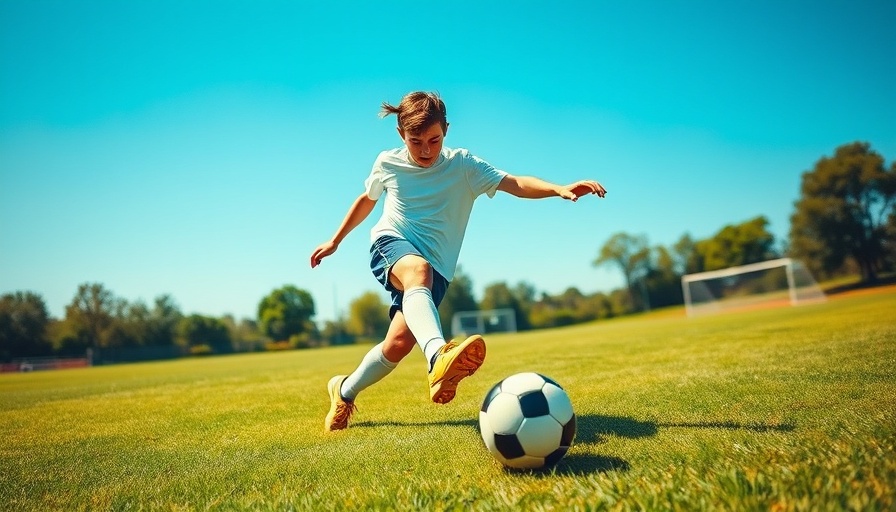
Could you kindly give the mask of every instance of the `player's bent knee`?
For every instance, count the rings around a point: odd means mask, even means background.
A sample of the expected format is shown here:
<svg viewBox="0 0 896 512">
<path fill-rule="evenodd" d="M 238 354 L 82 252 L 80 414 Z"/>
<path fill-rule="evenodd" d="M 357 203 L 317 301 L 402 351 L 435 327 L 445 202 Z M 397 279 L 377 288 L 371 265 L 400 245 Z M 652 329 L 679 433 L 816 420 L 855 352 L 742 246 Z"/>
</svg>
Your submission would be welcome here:
<svg viewBox="0 0 896 512">
<path fill-rule="evenodd" d="M 432 266 L 424 258 L 414 255 L 407 255 L 394 264 L 391 271 L 391 276 L 401 285 L 400 289 L 405 289 L 417 286 L 425 286 L 431 289 L 432 283 Z"/>
<path fill-rule="evenodd" d="M 416 345 L 416 342 L 413 336 L 400 336 L 395 341 L 395 345 L 397 349 L 402 351 L 406 355 L 411 352 Z"/>
<path fill-rule="evenodd" d="M 386 340 L 386 344 L 383 350 L 386 357 L 393 362 L 398 362 L 410 353 L 416 345 L 416 343 L 413 337 L 400 337 L 394 337 Z"/>
</svg>

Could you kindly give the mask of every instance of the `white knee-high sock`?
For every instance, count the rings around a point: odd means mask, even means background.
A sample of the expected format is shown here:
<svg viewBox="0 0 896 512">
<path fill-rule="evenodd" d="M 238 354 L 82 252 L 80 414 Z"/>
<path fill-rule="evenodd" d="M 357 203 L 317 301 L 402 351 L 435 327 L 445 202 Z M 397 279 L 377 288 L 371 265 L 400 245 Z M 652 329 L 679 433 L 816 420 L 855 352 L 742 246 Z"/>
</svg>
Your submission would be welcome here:
<svg viewBox="0 0 896 512">
<path fill-rule="evenodd" d="M 354 401 L 357 396 L 361 391 L 374 384 L 386 376 L 396 367 L 398 363 L 389 361 L 384 355 L 383 350 L 385 342 L 381 342 L 375 346 L 366 354 L 357 368 L 343 381 L 340 392 L 343 398 L 349 401 Z"/>
<path fill-rule="evenodd" d="M 431 291 L 425 287 L 416 287 L 405 290 L 402 303 L 402 310 L 408 327 L 415 337 L 418 344 L 423 351 L 427 361 L 431 362 L 434 356 L 445 343 L 444 337 L 441 329 L 438 312 L 433 300 Z"/>
</svg>

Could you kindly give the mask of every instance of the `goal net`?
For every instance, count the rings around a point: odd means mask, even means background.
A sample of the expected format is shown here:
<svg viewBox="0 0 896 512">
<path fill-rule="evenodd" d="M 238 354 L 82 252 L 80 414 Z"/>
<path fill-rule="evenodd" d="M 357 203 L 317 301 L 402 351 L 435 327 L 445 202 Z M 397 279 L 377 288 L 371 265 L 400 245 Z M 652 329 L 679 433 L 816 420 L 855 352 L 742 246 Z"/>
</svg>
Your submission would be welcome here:
<svg viewBox="0 0 896 512">
<path fill-rule="evenodd" d="M 477 311 L 456 312 L 452 318 L 451 328 L 453 336 L 463 336 L 475 334 L 485 334 L 495 332 L 517 332 L 515 313 L 513 309 L 507 308 L 505 309 L 500 309 Z"/>
<path fill-rule="evenodd" d="M 825 295 L 806 267 L 800 261 L 789 258 L 782 258 L 763 262 L 713 271 L 691 274 L 682 277 L 682 286 L 687 315 L 692 316 L 701 314 L 786 305 L 797 305 L 825 300 Z"/>
</svg>

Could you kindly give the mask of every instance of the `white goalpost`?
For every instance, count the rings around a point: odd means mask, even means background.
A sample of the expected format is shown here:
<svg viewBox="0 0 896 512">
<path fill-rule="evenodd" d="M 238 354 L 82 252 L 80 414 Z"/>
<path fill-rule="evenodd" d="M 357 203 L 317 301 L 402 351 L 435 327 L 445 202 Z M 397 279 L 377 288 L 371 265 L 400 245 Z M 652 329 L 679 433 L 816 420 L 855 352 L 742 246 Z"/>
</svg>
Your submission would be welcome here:
<svg viewBox="0 0 896 512">
<path fill-rule="evenodd" d="M 692 316 L 707 313 L 713 313 L 741 309 L 782 305 L 797 305 L 827 300 L 825 295 L 809 271 L 800 261 L 789 258 L 781 258 L 763 262 L 682 276 L 682 287 L 687 315 Z"/>
<path fill-rule="evenodd" d="M 484 334 L 494 332 L 517 332 L 517 325 L 514 310 L 509 308 L 501 309 L 474 311 L 457 312 L 453 315 L 451 325 L 452 336 L 464 336 L 474 334 Z"/>
</svg>

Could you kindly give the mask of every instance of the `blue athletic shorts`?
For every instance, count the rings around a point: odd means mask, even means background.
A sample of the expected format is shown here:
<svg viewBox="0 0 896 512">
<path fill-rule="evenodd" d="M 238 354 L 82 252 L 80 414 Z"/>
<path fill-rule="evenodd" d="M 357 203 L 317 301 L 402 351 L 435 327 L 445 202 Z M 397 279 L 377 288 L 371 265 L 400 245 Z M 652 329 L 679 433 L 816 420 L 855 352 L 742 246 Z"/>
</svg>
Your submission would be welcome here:
<svg viewBox="0 0 896 512">
<path fill-rule="evenodd" d="M 370 251 L 371 260 L 370 265 L 374 276 L 385 289 L 391 293 L 392 302 L 389 312 L 389 318 L 394 317 L 395 312 L 402 309 L 403 292 L 396 289 L 390 282 L 389 275 L 392 266 L 402 257 L 410 254 L 423 256 L 411 243 L 406 240 L 392 236 L 383 236 L 376 239 L 372 245 Z M 432 290 L 431 290 L 434 303 L 438 307 L 446 293 L 449 283 L 440 273 L 432 269 L 433 279 Z"/>
</svg>

